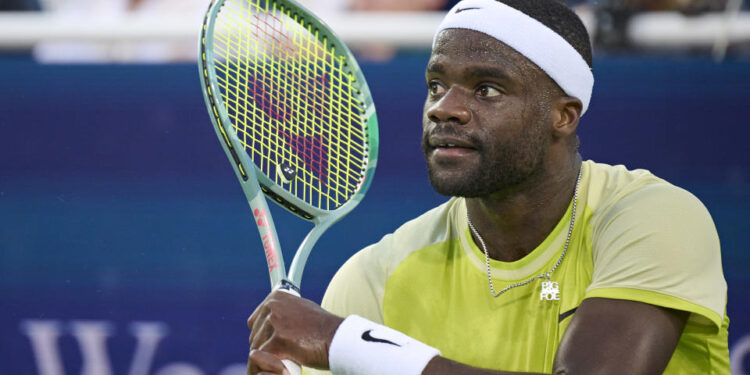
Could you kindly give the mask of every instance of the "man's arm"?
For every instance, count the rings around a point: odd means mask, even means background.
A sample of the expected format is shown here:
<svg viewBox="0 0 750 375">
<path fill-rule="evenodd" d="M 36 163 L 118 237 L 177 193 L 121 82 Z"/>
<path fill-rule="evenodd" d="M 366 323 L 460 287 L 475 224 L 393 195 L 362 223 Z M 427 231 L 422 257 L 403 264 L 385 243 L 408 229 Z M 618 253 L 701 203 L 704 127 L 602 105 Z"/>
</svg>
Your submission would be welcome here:
<svg viewBox="0 0 750 375">
<path fill-rule="evenodd" d="M 605 373 L 650 374 L 661 374 L 666 367 L 676 347 L 689 315 L 686 311 L 674 310 L 634 301 L 597 298 L 590 298 L 583 301 L 572 320 L 564 335 L 555 359 L 555 372 L 561 374 L 574 374 L 578 373 L 591 374 Z"/>
<path fill-rule="evenodd" d="M 598 298 L 590 298 L 583 301 L 573 317 L 559 347 L 554 364 L 554 374 L 661 374 L 668 363 L 676 346 L 689 313 L 632 301 Z M 270 374 L 281 374 L 278 358 L 293 359 L 305 365 L 316 367 L 328 367 L 328 350 L 335 332 L 342 319 L 325 311 L 308 301 L 282 293 L 273 293 L 256 310 L 247 323 L 253 330 L 248 374 L 258 374 L 264 371 Z M 434 357 L 423 371 L 423 375 L 458 374 L 476 375 L 494 374 L 499 375 L 512 373 L 473 368 L 441 357 Z"/>
<path fill-rule="evenodd" d="M 661 374 L 671 358 L 689 314 L 683 311 L 672 310 L 634 301 L 594 298 L 583 300 L 564 335 L 556 355 L 553 374 Z M 427 375 L 454 374 L 511 374 L 486 370 L 477 370 L 441 357 L 432 359 L 423 373 Z"/>
</svg>

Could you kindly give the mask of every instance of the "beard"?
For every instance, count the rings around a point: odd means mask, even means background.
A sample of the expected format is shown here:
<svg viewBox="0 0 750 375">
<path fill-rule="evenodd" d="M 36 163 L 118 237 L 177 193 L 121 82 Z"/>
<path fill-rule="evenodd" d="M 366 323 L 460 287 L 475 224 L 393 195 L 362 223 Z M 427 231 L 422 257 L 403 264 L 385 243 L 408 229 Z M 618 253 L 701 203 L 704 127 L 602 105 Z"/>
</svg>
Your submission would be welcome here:
<svg viewBox="0 0 750 375">
<path fill-rule="evenodd" d="M 441 126 L 435 129 L 432 134 L 450 135 L 470 140 L 476 148 L 479 161 L 469 166 L 455 166 L 433 165 L 428 156 L 430 149 L 427 142 L 429 132 L 424 133 L 422 143 L 423 151 L 426 159 L 429 178 L 432 186 L 441 195 L 471 198 L 483 197 L 519 185 L 543 169 L 544 161 L 548 142 L 540 124 L 530 124 L 522 129 L 522 133 L 516 138 L 503 140 L 491 137 L 483 137 L 463 133 L 454 126 Z"/>
</svg>

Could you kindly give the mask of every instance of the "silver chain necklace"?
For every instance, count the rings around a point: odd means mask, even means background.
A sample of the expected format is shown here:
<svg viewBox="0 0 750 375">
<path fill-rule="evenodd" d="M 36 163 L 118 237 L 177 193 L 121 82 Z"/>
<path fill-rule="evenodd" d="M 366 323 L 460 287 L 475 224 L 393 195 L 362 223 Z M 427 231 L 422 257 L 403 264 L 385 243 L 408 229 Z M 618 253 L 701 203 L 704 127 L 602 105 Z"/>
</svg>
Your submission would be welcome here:
<svg viewBox="0 0 750 375">
<path fill-rule="evenodd" d="M 535 276 L 525 281 L 509 285 L 495 294 L 494 286 L 491 273 L 490 260 L 487 248 L 483 239 L 474 226 L 468 213 L 468 208 L 467 211 L 467 218 L 469 227 L 478 240 L 485 255 L 485 261 L 490 291 L 493 297 L 497 297 L 511 289 L 529 284 L 530 283 L 537 279 L 543 279 L 550 280 L 550 276 L 558 267 L 561 263 L 567 252 L 571 237 L 575 221 L 576 208 L 578 191 L 582 169 L 581 167 L 578 174 L 574 191 L 574 195 L 570 223 L 563 251 L 554 266 L 549 271 Z"/>
</svg>

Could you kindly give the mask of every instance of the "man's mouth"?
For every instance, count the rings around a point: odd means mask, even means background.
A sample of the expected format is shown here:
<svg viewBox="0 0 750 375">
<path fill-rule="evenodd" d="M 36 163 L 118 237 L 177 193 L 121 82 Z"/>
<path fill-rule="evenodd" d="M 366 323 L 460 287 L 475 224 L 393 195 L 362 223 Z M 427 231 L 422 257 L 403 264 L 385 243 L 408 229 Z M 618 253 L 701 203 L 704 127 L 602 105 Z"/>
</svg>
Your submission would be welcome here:
<svg viewBox="0 0 750 375">
<path fill-rule="evenodd" d="M 433 136 L 428 139 L 428 144 L 431 150 L 431 157 L 438 162 L 449 162 L 474 154 L 477 150 L 473 143 L 459 138 L 451 137 L 445 137 Z"/>
<path fill-rule="evenodd" d="M 476 148 L 472 142 L 459 138 L 455 137 L 437 136 L 432 136 L 428 139 L 428 143 L 431 148 L 444 148 L 448 149 L 453 148 L 460 148 L 476 150 Z"/>
</svg>

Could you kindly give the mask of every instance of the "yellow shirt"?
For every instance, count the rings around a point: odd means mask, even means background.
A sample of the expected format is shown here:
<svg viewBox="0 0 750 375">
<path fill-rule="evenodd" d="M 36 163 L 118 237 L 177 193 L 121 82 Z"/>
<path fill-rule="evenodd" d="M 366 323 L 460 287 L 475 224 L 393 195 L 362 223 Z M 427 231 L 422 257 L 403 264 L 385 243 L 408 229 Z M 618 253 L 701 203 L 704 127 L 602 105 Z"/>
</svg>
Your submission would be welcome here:
<svg viewBox="0 0 750 375">
<path fill-rule="evenodd" d="M 629 171 L 624 166 L 611 166 L 588 161 L 583 163 L 575 222 L 567 254 L 551 278 L 559 287 L 559 300 L 541 298 L 542 279 L 513 289 L 494 299 L 489 292 L 484 255 L 474 242 L 469 232 L 464 198 L 455 198 L 411 221 L 355 255 L 335 275 L 323 300 L 323 307 L 341 316 L 356 314 L 398 330 L 439 349 L 444 357 L 473 366 L 508 371 L 551 372 L 556 350 L 576 309 L 585 298 L 596 297 L 631 300 L 691 312 L 689 319 L 665 373 L 670 374 L 729 374 L 727 332 L 729 320 L 725 314 L 726 286 L 721 267 L 719 240 L 710 215 L 697 198 L 644 170 Z M 567 212 L 547 238 L 531 253 L 516 262 L 490 261 L 495 290 L 551 270 L 563 250 L 571 215 L 572 201 Z M 319 373 L 308 369 L 307 374 Z"/>
</svg>

